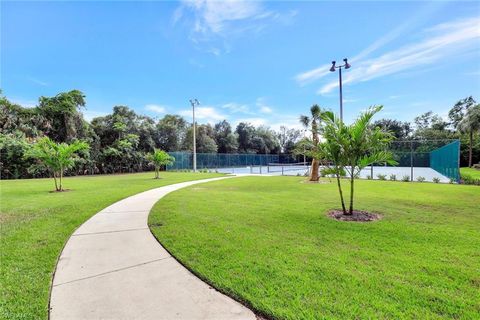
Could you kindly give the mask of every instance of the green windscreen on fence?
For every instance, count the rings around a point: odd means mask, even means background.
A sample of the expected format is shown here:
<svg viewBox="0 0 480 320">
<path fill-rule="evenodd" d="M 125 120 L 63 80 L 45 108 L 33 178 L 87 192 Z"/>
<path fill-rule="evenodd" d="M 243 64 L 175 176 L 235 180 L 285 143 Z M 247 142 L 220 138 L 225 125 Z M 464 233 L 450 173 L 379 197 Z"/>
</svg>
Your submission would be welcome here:
<svg viewBox="0 0 480 320">
<path fill-rule="evenodd" d="M 265 166 L 271 163 L 279 163 L 279 155 L 263 154 L 233 154 L 211 153 L 197 153 L 197 169 L 204 169 L 226 168 L 235 167 L 260 166 Z M 193 168 L 193 154 L 190 152 L 168 152 L 169 155 L 175 158 L 174 164 L 167 166 L 167 170 L 182 170 L 187 169 L 189 170 Z"/>
<path fill-rule="evenodd" d="M 460 144 L 459 140 L 437 139 L 439 140 L 419 140 L 395 141 L 391 143 L 390 148 L 394 158 L 398 163 L 397 167 L 424 168 L 430 168 L 442 175 L 450 179 L 457 181 L 459 180 L 459 160 Z"/>
<path fill-rule="evenodd" d="M 459 180 L 459 162 L 460 142 L 457 140 L 452 142 L 430 152 L 430 167 L 445 176 L 457 181 Z"/>
</svg>

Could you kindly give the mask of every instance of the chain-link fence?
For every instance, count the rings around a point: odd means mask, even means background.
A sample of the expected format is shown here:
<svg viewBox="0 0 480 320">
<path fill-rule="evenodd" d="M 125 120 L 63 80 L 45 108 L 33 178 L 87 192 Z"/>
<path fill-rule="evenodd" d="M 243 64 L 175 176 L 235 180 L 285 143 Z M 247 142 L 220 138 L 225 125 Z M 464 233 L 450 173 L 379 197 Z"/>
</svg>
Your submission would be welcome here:
<svg viewBox="0 0 480 320">
<path fill-rule="evenodd" d="M 252 166 L 266 166 L 270 163 L 279 163 L 280 157 L 279 155 L 265 154 L 233 154 L 211 153 L 197 153 L 197 169 L 207 169 L 230 168 L 236 168 Z M 169 152 L 169 155 L 175 158 L 175 162 L 171 165 L 167 166 L 167 170 L 176 170 L 193 169 L 193 154 L 190 152 Z"/>
<path fill-rule="evenodd" d="M 460 144 L 459 140 L 413 140 L 409 141 L 396 141 L 391 144 L 390 150 L 393 154 L 394 159 L 399 163 L 395 166 L 386 166 L 374 165 L 361 171 L 360 176 L 364 178 L 378 179 L 393 177 L 398 180 L 423 181 L 433 181 L 437 180 L 441 182 L 459 181 L 459 166 Z"/>
<path fill-rule="evenodd" d="M 411 141 L 394 141 L 390 147 L 394 158 L 399 164 L 395 166 L 374 165 L 362 170 L 360 174 L 360 178 L 377 179 L 385 179 L 411 181 L 435 181 L 442 182 L 459 181 L 459 166 L 460 144 L 459 140 L 413 140 Z M 209 153 L 197 153 L 197 169 L 214 169 L 244 168 L 244 170 L 219 170 L 219 172 L 234 173 L 249 173 L 276 174 L 278 170 L 270 170 L 269 166 L 275 168 L 282 168 L 282 174 L 290 175 L 298 175 L 300 171 L 304 172 L 303 166 L 307 166 L 310 159 L 301 156 L 285 154 L 231 154 Z M 191 170 L 193 166 L 193 154 L 189 152 L 169 152 L 175 159 L 174 163 L 166 168 L 168 170 Z M 297 171 L 293 170 L 285 170 L 293 168 L 287 164 L 302 163 L 302 169 Z M 273 165 L 271 164 L 285 164 L 285 168 Z"/>
</svg>

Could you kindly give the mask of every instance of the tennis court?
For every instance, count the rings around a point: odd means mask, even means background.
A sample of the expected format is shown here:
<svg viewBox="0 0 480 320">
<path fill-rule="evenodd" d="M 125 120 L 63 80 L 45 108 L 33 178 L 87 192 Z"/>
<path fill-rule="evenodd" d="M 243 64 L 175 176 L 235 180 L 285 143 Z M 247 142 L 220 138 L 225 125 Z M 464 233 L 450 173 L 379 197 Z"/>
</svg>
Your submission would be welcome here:
<svg viewBox="0 0 480 320">
<path fill-rule="evenodd" d="M 373 165 L 362 170 L 358 178 L 371 179 L 403 180 L 418 181 L 422 180 L 431 182 L 437 179 L 444 184 L 453 181 L 459 181 L 459 164 L 460 144 L 458 140 L 414 140 L 410 141 L 396 141 L 391 144 L 390 150 L 398 164 L 394 166 Z M 309 175 L 310 162 L 298 162 L 298 156 L 281 154 L 243 154 L 197 153 L 197 169 L 230 174 L 251 174 L 297 176 Z M 191 170 L 193 166 L 193 153 L 183 151 L 181 152 L 168 152 L 171 156 L 175 158 L 175 162 L 171 165 L 167 166 L 167 170 Z"/>
<path fill-rule="evenodd" d="M 422 178 L 426 181 L 433 182 L 435 178 L 438 178 L 441 183 L 449 183 L 451 179 L 429 167 L 401 167 L 369 166 L 360 172 L 359 178 L 368 179 L 368 178 L 379 179 L 382 175 L 388 180 L 390 180 L 392 176 L 395 176 L 395 180 L 400 180 L 408 178 L 411 181 L 417 181 Z M 310 170 L 311 165 L 297 164 L 274 164 L 276 165 L 257 166 L 235 167 L 212 169 L 209 171 L 230 174 L 246 174 L 269 175 L 276 176 L 280 175 L 289 176 L 301 176 L 308 175 Z"/>
</svg>

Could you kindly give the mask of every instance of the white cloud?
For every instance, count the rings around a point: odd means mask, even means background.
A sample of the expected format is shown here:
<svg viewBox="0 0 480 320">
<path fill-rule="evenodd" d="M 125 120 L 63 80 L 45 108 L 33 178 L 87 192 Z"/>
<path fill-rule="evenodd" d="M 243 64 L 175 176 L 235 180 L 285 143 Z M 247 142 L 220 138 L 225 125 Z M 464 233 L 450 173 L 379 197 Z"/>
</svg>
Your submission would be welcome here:
<svg viewBox="0 0 480 320">
<path fill-rule="evenodd" d="M 362 82 L 416 68 L 428 66 L 442 59 L 471 51 L 478 50 L 479 46 L 480 32 L 480 17 L 473 17 L 444 23 L 425 30 L 421 33 L 422 37 L 419 41 L 409 44 L 392 51 L 383 54 L 374 58 L 362 59 L 385 43 L 395 37 L 399 32 L 394 30 L 393 35 L 388 36 L 377 44 L 375 43 L 363 51 L 352 60 L 353 67 L 349 71 L 344 74 L 343 84 Z M 325 77 L 329 72 L 330 64 L 299 74 L 295 78 L 301 85 Z M 338 80 L 336 79 L 323 85 L 316 93 L 323 95 L 329 93 L 338 86 Z"/>
<path fill-rule="evenodd" d="M 90 110 L 86 110 L 82 112 L 82 113 L 86 120 L 90 122 L 93 118 L 106 116 L 109 113 L 105 112 Z"/>
<path fill-rule="evenodd" d="M 273 112 L 273 108 L 267 105 L 265 101 L 266 99 L 262 97 L 258 98 L 257 98 L 256 102 L 256 106 L 257 106 L 259 111 L 266 114 L 271 113 Z"/>
<path fill-rule="evenodd" d="M 391 95 L 387 98 L 391 100 L 397 99 L 403 96 L 399 95 Z"/>
<path fill-rule="evenodd" d="M 260 126 L 266 126 L 271 128 L 279 132 L 281 126 L 284 126 L 290 129 L 295 129 L 302 130 L 303 128 L 299 121 L 299 115 L 285 114 L 280 114 L 276 115 L 273 115 L 268 118 L 256 117 L 242 118 L 232 121 L 234 128 L 241 122 L 246 122 L 251 124 L 257 127 Z"/>
<path fill-rule="evenodd" d="M 228 118 L 226 116 L 222 114 L 217 112 L 217 111 L 214 107 L 208 106 L 204 106 L 206 107 L 196 107 L 195 110 L 195 114 L 196 120 L 202 120 L 208 123 L 215 123 L 215 122 L 223 120 Z M 184 110 L 180 111 L 180 115 L 186 117 L 184 118 L 192 119 L 192 111 L 193 110 L 189 109 L 188 110 Z"/>
<path fill-rule="evenodd" d="M 184 6 L 191 9 L 195 12 L 194 32 L 206 33 L 210 32 L 215 33 L 222 33 L 227 27 L 229 22 L 248 19 L 256 17 L 261 17 L 264 13 L 259 2 L 255 1 L 250 1 L 228 0 L 223 1 L 207 0 L 191 0 L 183 2 Z"/>
<path fill-rule="evenodd" d="M 36 107 L 37 103 L 36 101 L 32 100 L 19 99 L 13 98 L 9 98 L 9 99 L 12 103 L 17 104 L 23 107 L 28 108 L 32 108 Z"/>
<path fill-rule="evenodd" d="M 29 76 L 27 76 L 27 80 L 29 80 L 31 82 L 41 86 L 48 86 L 48 83 L 33 77 Z"/>
<path fill-rule="evenodd" d="M 249 123 L 254 126 L 256 127 L 261 126 L 268 125 L 267 119 L 261 118 L 251 117 L 253 118 L 246 118 L 238 119 L 235 121 L 235 125 L 239 125 L 237 124 L 241 122 Z"/>
<path fill-rule="evenodd" d="M 241 104 L 232 102 L 223 105 L 222 108 L 227 109 L 232 113 L 241 113 L 253 115 L 257 114 L 257 112 L 252 112 L 250 109 L 249 105 L 245 104 Z M 265 103 L 265 98 L 257 98 L 256 103 L 255 101 L 256 110 L 261 113 L 268 114 L 273 112 L 273 108 L 269 106 Z"/>
<path fill-rule="evenodd" d="M 221 107 L 224 109 L 228 109 L 231 113 L 240 113 L 251 114 L 250 109 L 249 111 L 249 106 L 245 104 L 240 104 L 232 102 L 230 103 L 225 104 Z"/>
<path fill-rule="evenodd" d="M 145 107 L 146 110 L 157 113 L 161 114 L 166 112 L 166 107 L 164 106 L 153 104 L 147 104 Z"/>
<path fill-rule="evenodd" d="M 260 112 L 265 113 L 272 113 L 273 111 L 270 107 L 266 106 L 261 106 L 260 108 Z"/>
<path fill-rule="evenodd" d="M 243 36 L 248 33 L 256 34 L 262 32 L 270 21 L 276 24 L 289 25 L 297 14 L 295 10 L 283 14 L 268 10 L 263 6 L 262 1 L 238 0 L 184 0 L 181 4 L 174 12 L 172 17 L 172 21 L 174 25 L 180 22 L 181 20 L 191 27 L 190 38 L 197 48 L 205 51 L 217 56 L 225 52 L 230 52 L 233 38 Z M 188 13 L 194 14 L 192 19 Z"/>
<path fill-rule="evenodd" d="M 411 17 L 402 24 L 398 26 L 374 42 L 348 61 L 354 64 L 370 54 L 394 40 L 423 20 L 426 20 L 432 13 L 440 8 L 440 5 L 434 3 L 434 5 L 427 3 L 421 9 L 416 11 Z M 311 82 L 324 77 L 330 73 L 331 63 L 321 65 L 317 68 L 299 74 L 294 78 L 301 86 Z"/>
</svg>

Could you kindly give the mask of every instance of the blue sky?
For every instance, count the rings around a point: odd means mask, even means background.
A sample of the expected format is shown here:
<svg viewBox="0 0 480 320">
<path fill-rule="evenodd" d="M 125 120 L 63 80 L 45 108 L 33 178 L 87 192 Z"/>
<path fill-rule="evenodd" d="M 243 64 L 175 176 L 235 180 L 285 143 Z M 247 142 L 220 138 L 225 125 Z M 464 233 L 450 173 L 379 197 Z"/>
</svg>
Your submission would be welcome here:
<svg viewBox="0 0 480 320">
<path fill-rule="evenodd" d="M 346 121 L 351 121 L 360 111 L 373 104 L 383 104 L 385 108 L 381 116 L 410 121 L 417 115 L 430 110 L 443 115 L 459 99 L 472 94 L 480 100 L 480 3 L 451 1 L 417 2 L 410 1 L 336 2 L 318 1 L 314 2 L 202 1 L 179 2 L 112 2 L 1 2 L 1 87 L 5 96 L 25 106 L 35 105 L 39 95 L 51 96 L 63 91 L 78 89 L 87 95 L 87 109 L 83 112 L 88 118 L 109 113 L 114 105 L 127 105 L 142 114 L 160 118 L 166 113 L 178 113 L 190 119 L 189 98 L 196 97 L 201 103 L 198 113 L 199 122 L 215 122 L 225 118 L 233 123 L 248 121 L 256 125 L 265 124 L 277 129 L 282 124 L 292 127 L 298 126 L 298 116 L 306 112 L 313 103 L 338 111 L 338 75 L 328 72 L 331 61 L 349 58 L 353 68 L 344 72 L 344 112 Z"/>
</svg>

